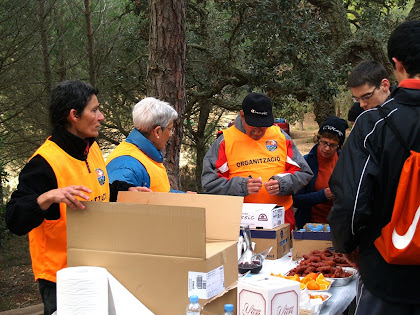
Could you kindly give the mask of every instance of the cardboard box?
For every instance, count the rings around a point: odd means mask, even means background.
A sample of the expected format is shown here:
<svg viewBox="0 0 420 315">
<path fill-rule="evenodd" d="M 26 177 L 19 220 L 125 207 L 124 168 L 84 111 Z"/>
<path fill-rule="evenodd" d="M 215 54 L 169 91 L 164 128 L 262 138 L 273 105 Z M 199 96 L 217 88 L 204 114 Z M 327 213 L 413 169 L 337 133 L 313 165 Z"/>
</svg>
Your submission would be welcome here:
<svg viewBox="0 0 420 315">
<path fill-rule="evenodd" d="M 243 197 L 188 194 L 125 192 L 119 194 L 118 203 L 85 202 L 86 208 L 82 211 L 67 211 L 68 266 L 78 266 L 87 265 L 104 267 L 122 284 L 148 308 L 156 314 L 183 314 L 188 303 L 188 295 L 199 294 L 201 306 L 211 301 L 205 308 L 217 308 L 223 310 L 222 299 L 213 299 L 219 294 L 226 293 L 228 297 L 232 295 L 227 289 L 236 283 L 238 277 L 237 258 L 237 237 L 239 233 Z"/>
<path fill-rule="evenodd" d="M 290 224 L 286 223 L 279 226 L 273 229 L 251 229 L 251 237 L 253 242 L 255 242 L 255 247 L 254 251 L 257 253 L 261 252 L 267 249 L 272 245 L 272 249 L 266 259 L 278 259 L 282 257 L 290 251 Z"/>
<path fill-rule="evenodd" d="M 334 250 L 332 242 L 330 232 L 326 230 L 328 225 L 324 225 L 323 230 L 318 232 L 308 231 L 307 225 L 311 224 L 315 227 L 321 224 L 313 223 L 309 223 L 304 226 L 305 231 L 292 231 L 293 239 L 293 260 L 297 260 L 301 259 L 303 255 L 309 254 L 313 250 L 322 250 L 327 249 Z"/>
<path fill-rule="evenodd" d="M 244 202 L 242 212 L 241 225 L 244 226 L 249 225 L 250 228 L 255 228 L 272 229 L 284 223 L 284 207 L 273 204 L 247 203 Z"/>
<path fill-rule="evenodd" d="M 254 276 L 240 280 L 238 284 L 238 309 L 237 314 L 248 314 L 271 315 L 283 314 L 298 315 L 299 313 L 299 306 L 300 286 L 299 282 L 276 277 L 257 277 Z"/>
</svg>

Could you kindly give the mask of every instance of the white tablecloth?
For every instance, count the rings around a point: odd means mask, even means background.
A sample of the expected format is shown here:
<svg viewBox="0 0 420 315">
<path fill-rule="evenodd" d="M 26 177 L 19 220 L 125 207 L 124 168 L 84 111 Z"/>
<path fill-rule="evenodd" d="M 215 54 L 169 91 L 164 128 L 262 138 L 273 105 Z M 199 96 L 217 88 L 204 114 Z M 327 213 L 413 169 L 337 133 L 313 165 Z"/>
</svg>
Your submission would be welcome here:
<svg viewBox="0 0 420 315">
<path fill-rule="evenodd" d="M 332 294 L 331 298 L 326 302 L 321 311 L 320 315 L 341 315 L 343 312 L 349 305 L 356 296 L 356 289 L 357 279 L 354 279 L 345 286 L 332 286 L 328 292 Z M 270 275 L 271 272 L 277 274 L 279 273 L 284 274 L 297 265 L 297 262 L 292 260 L 292 251 L 285 255 L 281 258 L 276 260 L 264 260 L 263 267 L 260 273 L 263 274 Z"/>
</svg>

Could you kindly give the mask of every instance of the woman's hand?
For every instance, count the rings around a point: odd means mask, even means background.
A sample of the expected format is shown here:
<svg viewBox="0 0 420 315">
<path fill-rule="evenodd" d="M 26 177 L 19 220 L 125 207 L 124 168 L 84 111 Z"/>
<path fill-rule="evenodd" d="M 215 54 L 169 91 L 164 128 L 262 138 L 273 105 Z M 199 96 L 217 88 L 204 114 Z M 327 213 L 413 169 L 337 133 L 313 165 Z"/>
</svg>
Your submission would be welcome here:
<svg viewBox="0 0 420 315">
<path fill-rule="evenodd" d="M 129 187 L 128 190 L 129 191 L 147 192 L 154 192 L 149 188 L 141 186 L 137 186 L 135 187 Z"/>
<path fill-rule="evenodd" d="M 91 198 L 83 192 L 91 194 L 92 190 L 84 186 L 78 185 L 72 185 L 63 188 L 59 188 L 48 191 L 38 197 L 37 201 L 39 205 L 42 210 L 46 210 L 54 203 L 65 203 L 69 207 L 75 210 L 78 209 L 84 209 L 85 207 L 76 197 L 76 196 L 87 201 Z"/>
<path fill-rule="evenodd" d="M 329 200 L 333 199 L 333 195 L 329 187 L 328 187 L 324 189 L 324 192 L 327 199 Z"/>
</svg>

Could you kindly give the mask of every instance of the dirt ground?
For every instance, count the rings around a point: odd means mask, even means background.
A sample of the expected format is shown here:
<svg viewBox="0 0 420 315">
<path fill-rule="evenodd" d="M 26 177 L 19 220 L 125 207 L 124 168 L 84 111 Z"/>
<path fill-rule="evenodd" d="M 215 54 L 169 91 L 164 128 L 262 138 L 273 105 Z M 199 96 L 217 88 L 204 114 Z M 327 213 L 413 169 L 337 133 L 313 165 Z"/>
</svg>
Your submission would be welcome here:
<svg viewBox="0 0 420 315">
<path fill-rule="evenodd" d="M 7 240 L 3 248 L 0 248 L 0 312 L 8 310 L 26 307 L 42 303 L 39 293 L 37 283 L 34 282 L 31 265 L 28 247 L 28 236 L 20 237 L 12 235 Z M 303 125 L 305 130 L 300 130 L 300 125 L 291 125 L 290 130 L 291 136 L 302 155 L 307 154 L 314 144 L 313 137 L 318 132 L 318 126 L 314 119 L 313 114 L 307 114 Z"/>
<path fill-rule="evenodd" d="M 12 234 L 5 242 L 3 248 L 0 248 L 0 312 L 13 309 L 22 308 L 42 303 L 39 293 L 37 283 L 35 283 L 32 271 L 28 247 L 28 237 L 26 236 L 19 237 Z"/>
</svg>

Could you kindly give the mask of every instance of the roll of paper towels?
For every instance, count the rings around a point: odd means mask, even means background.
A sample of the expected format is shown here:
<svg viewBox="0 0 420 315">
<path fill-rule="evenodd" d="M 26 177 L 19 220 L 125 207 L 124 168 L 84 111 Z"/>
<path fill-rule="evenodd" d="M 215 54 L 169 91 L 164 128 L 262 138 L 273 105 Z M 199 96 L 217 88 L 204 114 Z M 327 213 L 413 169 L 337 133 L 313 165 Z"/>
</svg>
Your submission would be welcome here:
<svg viewBox="0 0 420 315">
<path fill-rule="evenodd" d="M 60 315 L 72 315 L 76 314 L 81 315 L 86 314 L 108 315 L 108 273 L 105 268 L 90 266 L 84 267 L 70 267 L 57 271 L 57 309 Z"/>
</svg>

